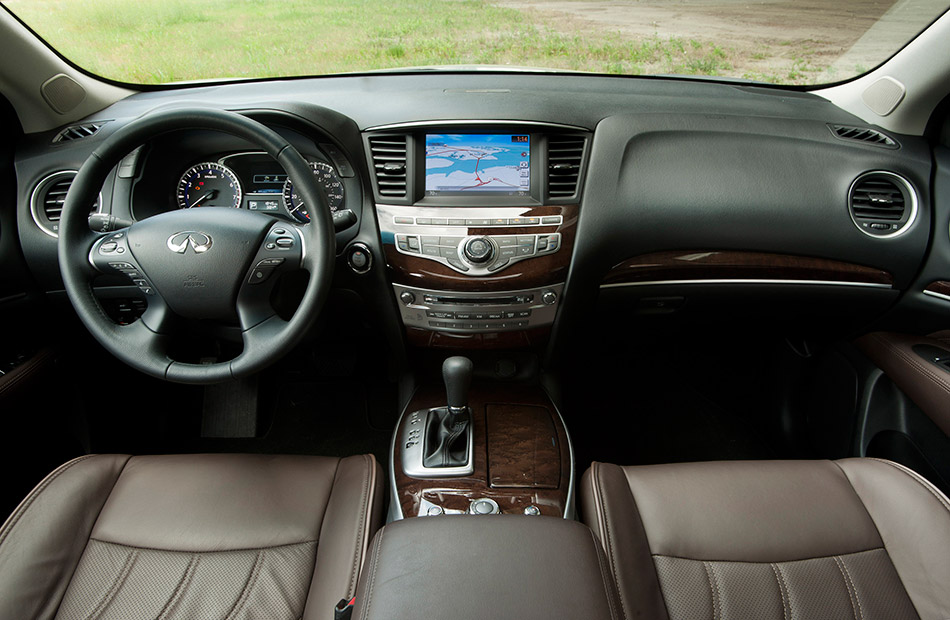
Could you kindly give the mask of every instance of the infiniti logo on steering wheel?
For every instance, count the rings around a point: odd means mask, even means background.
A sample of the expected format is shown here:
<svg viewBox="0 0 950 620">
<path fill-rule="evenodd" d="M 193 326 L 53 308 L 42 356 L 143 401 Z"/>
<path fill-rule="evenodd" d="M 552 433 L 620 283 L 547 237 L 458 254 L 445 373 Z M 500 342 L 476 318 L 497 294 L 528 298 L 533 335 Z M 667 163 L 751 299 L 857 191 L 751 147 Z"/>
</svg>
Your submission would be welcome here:
<svg viewBox="0 0 950 620">
<path fill-rule="evenodd" d="M 183 231 L 170 236 L 167 241 L 167 247 L 174 252 L 184 254 L 189 244 L 195 253 L 203 253 L 210 249 L 213 243 L 211 236 L 201 232 L 195 231 Z"/>
</svg>

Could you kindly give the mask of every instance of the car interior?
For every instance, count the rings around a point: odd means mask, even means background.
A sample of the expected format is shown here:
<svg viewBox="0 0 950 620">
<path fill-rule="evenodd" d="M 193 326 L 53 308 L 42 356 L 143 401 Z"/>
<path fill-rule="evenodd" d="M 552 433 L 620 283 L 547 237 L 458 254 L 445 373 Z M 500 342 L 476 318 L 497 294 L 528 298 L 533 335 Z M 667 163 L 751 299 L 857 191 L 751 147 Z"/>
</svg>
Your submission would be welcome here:
<svg viewBox="0 0 950 620">
<path fill-rule="evenodd" d="M 814 88 L 672 76 L 637 77 L 481 68 L 137 85 L 100 78 L 67 61 L 5 7 L 0 7 L 0 189 L 0 407 L 6 424 L 0 544 L 0 619 L 217 618 L 324 619 L 511 616 L 530 618 L 950 618 L 950 180 L 950 14 L 945 13 L 883 63 L 853 79 Z"/>
</svg>

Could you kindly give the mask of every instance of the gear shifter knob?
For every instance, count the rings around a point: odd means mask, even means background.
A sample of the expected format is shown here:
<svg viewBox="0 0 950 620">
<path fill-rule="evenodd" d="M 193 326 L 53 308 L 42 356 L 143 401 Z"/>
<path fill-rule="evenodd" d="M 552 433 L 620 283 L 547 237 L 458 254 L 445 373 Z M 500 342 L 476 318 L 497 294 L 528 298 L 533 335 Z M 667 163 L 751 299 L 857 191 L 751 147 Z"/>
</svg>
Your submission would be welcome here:
<svg viewBox="0 0 950 620">
<path fill-rule="evenodd" d="M 445 359 L 442 368 L 443 379 L 445 384 L 447 397 L 447 404 L 450 412 L 459 413 L 465 410 L 468 406 L 468 395 L 473 369 L 473 364 L 468 358 L 461 356 L 456 356 Z"/>
</svg>

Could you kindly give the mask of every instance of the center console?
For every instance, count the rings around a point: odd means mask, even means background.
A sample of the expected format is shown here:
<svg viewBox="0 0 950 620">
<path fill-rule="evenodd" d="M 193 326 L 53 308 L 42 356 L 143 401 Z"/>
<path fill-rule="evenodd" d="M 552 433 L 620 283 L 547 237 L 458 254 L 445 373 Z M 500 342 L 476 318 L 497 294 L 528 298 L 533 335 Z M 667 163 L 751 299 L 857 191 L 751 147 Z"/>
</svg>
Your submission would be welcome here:
<svg viewBox="0 0 950 620">
<path fill-rule="evenodd" d="M 385 259 L 395 297 L 411 344 L 424 346 L 469 347 L 515 347 L 543 342 L 556 316 L 573 249 L 578 215 L 578 204 L 587 158 L 589 133 L 582 128 L 529 123 L 474 122 L 449 124 L 429 123 L 373 128 L 365 134 L 373 177 L 377 216 Z"/>
</svg>

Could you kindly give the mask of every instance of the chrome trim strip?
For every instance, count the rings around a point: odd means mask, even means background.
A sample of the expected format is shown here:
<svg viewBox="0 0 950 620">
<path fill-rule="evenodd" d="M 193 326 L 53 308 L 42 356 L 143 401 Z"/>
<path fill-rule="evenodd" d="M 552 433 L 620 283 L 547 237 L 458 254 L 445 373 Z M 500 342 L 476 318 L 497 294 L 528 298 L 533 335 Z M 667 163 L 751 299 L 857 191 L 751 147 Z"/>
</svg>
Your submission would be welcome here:
<svg viewBox="0 0 950 620">
<path fill-rule="evenodd" d="M 532 126 L 589 132 L 593 130 L 584 127 L 566 124 L 538 121 L 510 120 L 454 120 L 438 120 L 407 122 L 379 125 L 365 128 L 363 132 L 373 132 L 400 129 L 420 128 L 438 126 L 488 126 L 492 125 L 507 126 Z"/>
<path fill-rule="evenodd" d="M 667 285 L 719 284 L 761 284 L 784 285 L 813 285 L 870 288 L 893 289 L 892 285 L 879 283 L 815 280 L 775 279 L 687 279 L 685 280 L 665 280 L 604 284 L 600 285 L 600 289 L 644 286 Z"/>
<path fill-rule="evenodd" d="M 568 488 L 568 493 L 563 516 L 564 519 L 574 520 L 575 502 L 575 483 L 576 465 L 573 444 L 568 427 L 557 405 L 545 387 L 542 384 L 542 389 L 553 407 L 559 418 L 564 429 L 568 444 L 570 461 L 571 467 Z"/>
<path fill-rule="evenodd" d="M 848 195 L 848 211 L 853 223 L 861 232 L 870 237 L 878 239 L 884 239 L 893 238 L 901 235 L 910 229 L 917 219 L 918 211 L 918 198 L 914 187 L 909 180 L 902 176 L 892 172 L 883 170 L 874 170 L 863 173 L 854 180 L 849 188 Z M 854 189 L 858 182 L 872 175 L 881 175 L 893 178 L 901 185 L 902 185 L 909 195 L 911 200 L 911 213 L 903 227 L 895 232 L 885 235 L 876 235 L 869 233 L 859 225 L 854 216 L 850 203 Z"/>
<path fill-rule="evenodd" d="M 393 430 L 390 447 L 389 460 L 390 465 L 389 472 L 391 495 L 391 499 L 386 522 L 389 523 L 400 520 L 405 518 L 402 511 L 397 489 L 395 474 L 395 451 L 396 439 L 404 417 L 418 389 L 418 385 L 413 391 L 403 408 Z"/>
<path fill-rule="evenodd" d="M 933 291 L 925 290 L 922 292 L 926 295 L 946 301 L 950 301 L 950 295 L 947 295 Z"/>
<path fill-rule="evenodd" d="M 54 239 L 58 239 L 58 234 L 45 227 L 39 220 L 36 201 L 37 197 L 37 193 L 42 186 L 45 189 L 54 178 L 65 175 L 72 175 L 73 180 L 78 173 L 78 170 L 62 170 L 48 175 L 42 179 L 35 185 L 30 197 L 30 213 L 35 225 L 43 232 Z M 96 213 L 104 213 L 102 195 L 100 190 L 97 201 L 98 207 Z"/>
</svg>

